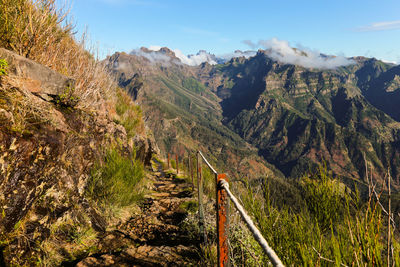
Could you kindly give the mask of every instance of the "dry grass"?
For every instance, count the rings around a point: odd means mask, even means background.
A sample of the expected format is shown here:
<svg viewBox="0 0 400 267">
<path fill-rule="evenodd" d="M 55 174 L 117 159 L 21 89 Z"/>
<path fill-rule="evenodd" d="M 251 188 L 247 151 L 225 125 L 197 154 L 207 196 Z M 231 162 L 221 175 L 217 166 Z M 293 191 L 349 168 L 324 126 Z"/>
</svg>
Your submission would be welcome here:
<svg viewBox="0 0 400 267">
<path fill-rule="evenodd" d="M 2 85 L 0 92 L 0 109 L 8 111 L 9 117 L 4 117 L 0 116 L 0 123 L 8 127 L 12 131 L 24 134 L 29 132 L 34 126 L 48 123 L 52 124 L 54 115 L 50 112 L 51 108 L 49 103 L 44 103 L 38 99 L 27 96 L 28 93 L 23 90 L 18 89 L 20 80 L 14 77 L 7 77 L 7 80 Z"/>
<path fill-rule="evenodd" d="M 92 54 L 85 49 L 87 42 L 87 36 L 84 34 L 79 42 L 75 40 L 73 32 L 73 25 L 68 19 L 68 10 L 57 8 L 55 0 L 0 0 L 0 46 L 45 65 L 60 73 L 70 77 L 76 80 L 76 87 L 74 91 L 75 96 L 80 99 L 78 106 L 82 108 L 101 109 L 105 107 L 105 99 L 114 99 L 112 89 L 115 88 L 115 83 L 105 70 L 104 66 L 94 58 Z"/>
</svg>

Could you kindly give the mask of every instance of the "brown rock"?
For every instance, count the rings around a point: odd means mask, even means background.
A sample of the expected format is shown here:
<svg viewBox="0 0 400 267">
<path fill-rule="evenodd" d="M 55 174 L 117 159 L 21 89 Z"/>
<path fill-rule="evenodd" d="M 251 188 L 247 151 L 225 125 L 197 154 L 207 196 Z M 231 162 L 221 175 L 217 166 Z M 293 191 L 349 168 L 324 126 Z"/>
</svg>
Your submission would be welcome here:
<svg viewBox="0 0 400 267">
<path fill-rule="evenodd" d="M 143 162 L 145 166 L 151 166 L 151 160 L 153 153 L 157 153 L 157 147 L 154 141 L 149 138 L 140 135 L 136 135 L 133 140 L 136 148 L 136 158 L 142 162 Z"/>
<path fill-rule="evenodd" d="M 44 99 L 48 100 L 48 96 L 54 96 L 63 94 L 68 87 L 75 87 L 75 81 L 54 71 L 49 68 L 17 54 L 2 48 L 0 48 L 0 58 L 6 59 L 9 65 L 8 72 L 19 77 L 21 82 L 21 88 L 29 91 L 37 95 L 43 96 Z"/>
</svg>

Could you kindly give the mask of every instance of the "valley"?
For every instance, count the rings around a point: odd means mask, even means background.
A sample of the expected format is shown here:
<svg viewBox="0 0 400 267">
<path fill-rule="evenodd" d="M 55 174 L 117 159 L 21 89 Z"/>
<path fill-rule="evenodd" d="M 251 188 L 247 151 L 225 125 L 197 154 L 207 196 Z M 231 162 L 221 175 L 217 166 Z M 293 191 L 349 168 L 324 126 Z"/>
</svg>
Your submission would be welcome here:
<svg viewBox="0 0 400 267">
<path fill-rule="evenodd" d="M 151 62 L 142 56 L 117 53 L 106 60 L 106 64 L 116 76 L 120 85 L 129 91 L 143 107 L 148 123 L 164 152 L 202 148 L 201 144 L 209 151 L 218 151 L 225 162 L 224 154 L 233 154 L 242 158 L 251 155 L 270 170 L 261 169 L 266 176 L 272 173 L 292 177 L 298 177 L 322 164 L 326 164 L 333 174 L 349 181 L 365 181 L 365 164 L 370 168 L 374 179 L 381 181 L 388 169 L 397 185 L 399 180 L 400 155 L 399 138 L 400 124 L 395 106 L 399 98 L 399 68 L 375 59 L 363 58 L 353 58 L 353 64 L 333 69 L 312 69 L 280 62 L 269 57 L 267 51 L 260 50 L 254 57 L 236 57 L 222 64 L 211 65 L 206 62 L 194 67 L 181 64 L 177 60 L 169 62 Z M 133 79 L 142 81 L 137 93 L 132 93 Z M 239 163 L 237 170 L 247 170 L 252 164 Z M 158 52 L 167 55 L 174 53 L 167 48 Z M 234 146 L 237 151 L 229 151 Z M 229 146 L 224 145 L 227 139 Z"/>
<path fill-rule="evenodd" d="M 0 266 L 226 266 L 271 266 L 400 266 L 400 108 L 400 59 L 396 46 L 400 27 L 398 2 L 357 4 L 350 1 L 315 3 L 284 1 L 245 3 L 205 0 L 200 3 L 177 1 L 120 1 L 102 0 L 72 1 L 71 7 L 54 0 L 0 0 Z M 94 28 L 93 41 L 87 29 L 73 19 L 75 15 Z"/>
</svg>

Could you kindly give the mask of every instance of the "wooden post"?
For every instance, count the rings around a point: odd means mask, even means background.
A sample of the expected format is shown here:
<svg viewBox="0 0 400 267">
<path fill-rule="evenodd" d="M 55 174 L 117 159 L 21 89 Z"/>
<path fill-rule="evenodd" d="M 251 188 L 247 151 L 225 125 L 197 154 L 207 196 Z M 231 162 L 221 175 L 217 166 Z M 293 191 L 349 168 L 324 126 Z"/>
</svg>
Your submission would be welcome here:
<svg viewBox="0 0 400 267">
<path fill-rule="evenodd" d="M 217 251 L 218 259 L 218 266 L 223 267 L 230 266 L 229 257 L 228 240 L 229 218 L 228 214 L 229 210 L 229 203 L 226 191 L 219 185 L 219 181 L 223 179 L 228 181 L 225 174 L 215 174 L 216 181 L 216 185 L 217 191 L 216 189 L 217 209 L 217 235 L 218 247 Z"/>
<path fill-rule="evenodd" d="M 177 154 L 175 155 L 176 161 L 176 166 L 177 174 L 179 174 L 179 168 L 178 155 Z"/>
<path fill-rule="evenodd" d="M 167 162 L 167 166 L 169 170 L 170 166 L 170 153 L 169 152 L 167 158 L 168 156 Z"/>
<path fill-rule="evenodd" d="M 205 231 L 204 218 L 203 194 L 203 188 L 202 173 L 202 166 L 200 154 L 197 154 L 197 180 L 198 194 L 199 214 L 199 224 L 200 236 L 203 242 L 206 243 L 207 241 L 207 236 Z"/>
</svg>

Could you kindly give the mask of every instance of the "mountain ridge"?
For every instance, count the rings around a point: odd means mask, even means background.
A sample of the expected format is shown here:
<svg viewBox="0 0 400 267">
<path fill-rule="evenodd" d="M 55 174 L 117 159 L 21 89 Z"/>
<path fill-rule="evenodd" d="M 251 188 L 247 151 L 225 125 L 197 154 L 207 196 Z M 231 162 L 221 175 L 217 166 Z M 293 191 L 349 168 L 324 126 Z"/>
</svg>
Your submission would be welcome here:
<svg viewBox="0 0 400 267">
<path fill-rule="evenodd" d="M 284 63 L 270 57 L 269 52 L 260 49 L 254 57 L 235 57 L 223 64 L 210 64 L 205 62 L 197 66 L 187 66 L 183 64 L 173 64 L 168 66 L 155 62 L 148 63 L 156 76 L 168 75 L 171 80 L 193 79 L 205 86 L 196 94 L 209 99 L 208 105 L 215 107 L 209 111 L 220 113 L 211 124 L 220 123 L 256 149 L 257 153 L 287 176 L 295 178 L 325 161 L 336 175 L 363 181 L 365 165 L 364 159 L 373 167 L 376 179 L 381 180 L 389 166 L 394 179 L 399 179 L 399 154 L 400 150 L 398 146 L 400 127 L 397 110 L 393 108 L 399 99 L 399 67 L 372 58 L 352 57 L 354 64 L 331 69 L 310 68 Z M 148 77 L 148 71 L 137 56 L 135 68 L 130 69 L 130 75 L 136 74 L 148 78 L 146 82 L 153 81 L 155 77 Z M 169 98 L 168 102 L 174 106 L 172 99 L 176 98 L 176 94 L 164 90 L 162 98 Z M 111 68 L 117 76 L 125 72 Z M 144 88 L 143 95 L 147 94 L 149 90 Z M 156 93 L 155 98 L 162 96 Z"/>
</svg>

